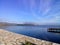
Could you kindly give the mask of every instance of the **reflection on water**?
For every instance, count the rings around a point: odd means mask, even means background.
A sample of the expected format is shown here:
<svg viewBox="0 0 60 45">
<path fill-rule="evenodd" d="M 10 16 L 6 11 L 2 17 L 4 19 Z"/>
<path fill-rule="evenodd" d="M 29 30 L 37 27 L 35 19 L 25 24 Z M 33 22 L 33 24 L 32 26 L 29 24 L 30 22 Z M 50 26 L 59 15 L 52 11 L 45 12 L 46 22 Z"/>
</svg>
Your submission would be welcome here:
<svg viewBox="0 0 60 45">
<path fill-rule="evenodd" d="M 33 37 L 40 39 L 46 40 L 58 43 L 60 43 L 60 34 L 56 33 L 47 32 L 47 29 L 50 27 L 57 27 L 58 28 L 60 26 L 3 26 L 5 27 L 0 27 L 1 29 L 5 29 L 9 31 L 11 31 L 17 33 L 22 34 Z"/>
</svg>

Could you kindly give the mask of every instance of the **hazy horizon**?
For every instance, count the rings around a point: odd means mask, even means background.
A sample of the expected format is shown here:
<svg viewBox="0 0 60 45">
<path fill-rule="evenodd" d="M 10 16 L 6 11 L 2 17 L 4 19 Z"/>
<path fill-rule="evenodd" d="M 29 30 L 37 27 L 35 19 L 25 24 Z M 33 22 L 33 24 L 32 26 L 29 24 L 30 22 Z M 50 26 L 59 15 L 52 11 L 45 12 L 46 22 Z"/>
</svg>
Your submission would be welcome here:
<svg viewBox="0 0 60 45">
<path fill-rule="evenodd" d="M 60 24 L 60 0 L 0 0 L 0 22 L 4 22 L 17 23 L 23 23 L 28 22 L 32 23 L 45 24 Z"/>
</svg>

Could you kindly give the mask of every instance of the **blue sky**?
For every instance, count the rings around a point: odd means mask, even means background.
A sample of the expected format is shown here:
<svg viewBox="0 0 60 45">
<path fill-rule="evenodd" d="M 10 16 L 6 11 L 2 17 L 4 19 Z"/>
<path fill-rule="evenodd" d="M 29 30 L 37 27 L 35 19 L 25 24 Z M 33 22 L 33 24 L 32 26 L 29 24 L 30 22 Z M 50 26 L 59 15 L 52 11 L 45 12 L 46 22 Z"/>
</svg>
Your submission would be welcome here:
<svg viewBox="0 0 60 45">
<path fill-rule="evenodd" d="M 43 24 L 47 23 L 45 24 L 50 23 L 60 23 L 60 0 L 0 0 L 0 21 L 7 22 L 19 23 L 28 22 L 34 22 Z"/>
</svg>

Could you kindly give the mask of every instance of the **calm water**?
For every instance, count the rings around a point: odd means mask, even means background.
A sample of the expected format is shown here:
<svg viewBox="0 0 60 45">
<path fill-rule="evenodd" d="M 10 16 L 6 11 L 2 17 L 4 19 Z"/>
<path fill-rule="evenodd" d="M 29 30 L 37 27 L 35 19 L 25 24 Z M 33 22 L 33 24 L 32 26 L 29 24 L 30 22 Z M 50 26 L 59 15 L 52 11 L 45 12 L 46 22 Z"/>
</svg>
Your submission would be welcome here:
<svg viewBox="0 0 60 45">
<path fill-rule="evenodd" d="M 3 27 L 0 27 L 0 28 L 5 29 L 9 31 L 11 31 L 17 33 L 22 34 L 33 37 L 40 39 L 46 40 L 58 43 L 60 43 L 60 34 L 59 33 L 55 33 L 47 32 L 47 30 L 49 27 L 53 27 L 60 28 L 60 26 L 7 26 Z"/>
</svg>

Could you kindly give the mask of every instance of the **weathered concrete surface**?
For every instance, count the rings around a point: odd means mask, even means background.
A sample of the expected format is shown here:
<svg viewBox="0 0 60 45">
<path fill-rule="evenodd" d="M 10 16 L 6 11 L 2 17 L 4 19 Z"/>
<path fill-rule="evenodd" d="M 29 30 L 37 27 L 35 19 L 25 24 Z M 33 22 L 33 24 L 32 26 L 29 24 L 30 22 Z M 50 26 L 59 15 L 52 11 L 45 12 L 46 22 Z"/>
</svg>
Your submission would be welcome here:
<svg viewBox="0 0 60 45">
<path fill-rule="evenodd" d="M 25 41 L 28 41 L 37 45 L 60 45 L 60 44 L 58 44 L 51 42 L 38 39 L 30 37 L 23 35 L 14 33 L 1 29 L 0 30 L 0 45 L 22 45 L 22 42 L 25 43 Z"/>
</svg>

